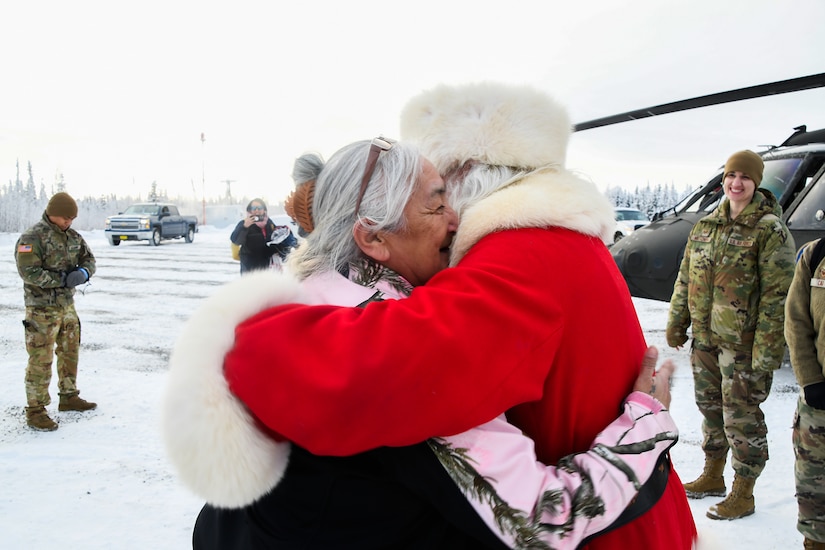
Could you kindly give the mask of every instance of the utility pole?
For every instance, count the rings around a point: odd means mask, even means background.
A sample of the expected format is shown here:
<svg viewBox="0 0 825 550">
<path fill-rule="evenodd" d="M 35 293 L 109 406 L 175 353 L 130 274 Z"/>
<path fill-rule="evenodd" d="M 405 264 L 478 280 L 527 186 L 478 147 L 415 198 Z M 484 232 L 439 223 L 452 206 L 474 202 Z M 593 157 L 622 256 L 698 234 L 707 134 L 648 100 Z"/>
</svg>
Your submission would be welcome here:
<svg viewBox="0 0 825 550">
<path fill-rule="evenodd" d="M 231 188 L 231 183 L 235 182 L 235 180 L 230 180 L 226 179 L 228 180 L 222 180 L 226 185 L 226 196 L 230 204 L 231 204 L 232 199 Z"/>
<path fill-rule="evenodd" d="M 201 225 L 206 225 L 205 194 L 205 133 L 202 131 L 200 137 L 202 145 L 202 221 Z"/>
</svg>

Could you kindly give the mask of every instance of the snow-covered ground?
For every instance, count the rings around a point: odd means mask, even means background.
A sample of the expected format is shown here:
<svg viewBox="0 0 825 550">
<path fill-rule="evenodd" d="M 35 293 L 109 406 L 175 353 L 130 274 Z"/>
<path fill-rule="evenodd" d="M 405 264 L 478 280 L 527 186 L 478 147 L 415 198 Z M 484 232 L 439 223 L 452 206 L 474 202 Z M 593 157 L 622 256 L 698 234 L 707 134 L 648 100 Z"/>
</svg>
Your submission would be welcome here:
<svg viewBox="0 0 825 550">
<path fill-rule="evenodd" d="M 76 296 L 76 306 L 84 329 L 78 383 L 83 398 L 98 402 L 98 409 L 89 413 L 58 412 L 54 377 L 49 411 L 61 427 L 54 433 L 33 432 L 25 426 L 23 380 L 26 358 L 21 321 L 24 316 L 22 284 L 16 272 L 12 253 L 17 234 L 0 235 L 0 302 L 0 548 L 11 550 L 180 549 L 190 547 L 191 529 L 202 503 L 180 486 L 165 458 L 158 431 L 158 403 L 164 383 L 169 353 L 179 329 L 202 300 L 222 284 L 238 277 L 238 263 L 231 260 L 228 235 L 231 230 L 202 227 L 191 245 L 177 239 L 153 248 L 144 242 L 108 246 L 101 231 L 83 232 L 98 260 L 98 272 L 84 292 Z M 705 518 L 708 507 L 720 499 L 712 498 L 690 502 L 700 531 L 723 547 L 760 550 L 800 548 L 802 539 L 796 530 L 791 425 L 798 389 L 787 365 L 778 371 L 765 409 L 769 427 L 771 459 L 756 486 L 756 515 L 728 523 Z M 672 454 L 675 465 L 684 482 L 694 478 L 702 469 L 700 418 L 695 406 L 687 352 L 666 348 L 664 332 L 668 303 L 637 299 L 636 306 L 649 343 L 677 362 L 672 410 L 682 435 Z M 610 330 L 600 325 L 594 311 L 594 330 Z M 732 480 L 730 464 L 725 477 Z"/>
</svg>

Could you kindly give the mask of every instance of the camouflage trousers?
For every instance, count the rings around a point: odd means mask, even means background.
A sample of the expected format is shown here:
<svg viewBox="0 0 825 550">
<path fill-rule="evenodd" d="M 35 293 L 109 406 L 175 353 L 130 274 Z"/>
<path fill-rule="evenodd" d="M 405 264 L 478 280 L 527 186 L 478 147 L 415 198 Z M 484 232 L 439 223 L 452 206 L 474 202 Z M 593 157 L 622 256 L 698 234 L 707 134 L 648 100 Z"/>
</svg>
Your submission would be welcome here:
<svg viewBox="0 0 825 550">
<path fill-rule="evenodd" d="M 730 448 L 732 456 L 732 465 L 735 472 L 745 477 L 755 478 L 760 475 L 768 459 L 767 426 L 760 406 L 768 397 L 773 382 L 773 371 L 752 371 L 750 354 L 736 353 L 729 349 L 719 348 L 713 351 L 700 350 L 694 346 L 691 354 L 695 399 L 700 412 L 704 417 L 702 426 L 703 436 L 702 448 L 706 455 L 713 459 L 725 458 Z"/>
<path fill-rule="evenodd" d="M 27 403 L 27 409 L 43 407 L 50 403 L 49 387 L 51 379 L 53 358 L 57 355 L 58 390 L 61 396 L 70 396 L 78 394 L 76 383 L 81 331 L 80 322 L 73 304 L 63 307 L 58 306 L 42 307 L 26 307 L 26 317 L 24 321 L 26 348 L 29 356 L 25 377 L 25 384 Z"/>
<path fill-rule="evenodd" d="M 795 473 L 796 495 L 798 506 L 798 531 L 808 538 L 817 541 L 825 541 L 825 411 L 808 406 L 800 395 L 795 415 L 792 435 L 795 458 Z"/>
</svg>

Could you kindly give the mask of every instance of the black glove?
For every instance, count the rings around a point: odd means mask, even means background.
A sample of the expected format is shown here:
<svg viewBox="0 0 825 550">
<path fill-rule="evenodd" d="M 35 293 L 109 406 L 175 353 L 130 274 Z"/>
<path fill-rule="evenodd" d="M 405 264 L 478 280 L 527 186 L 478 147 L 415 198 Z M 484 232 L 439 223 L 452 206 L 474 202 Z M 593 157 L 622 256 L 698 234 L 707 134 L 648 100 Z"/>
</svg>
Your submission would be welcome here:
<svg viewBox="0 0 825 550">
<path fill-rule="evenodd" d="M 813 408 L 820 410 L 825 410 L 825 382 L 820 382 L 805 386 L 804 389 L 805 402 Z"/>
<path fill-rule="evenodd" d="M 64 286 L 67 288 L 73 288 L 88 281 L 89 279 L 88 272 L 83 268 L 78 267 L 65 274 Z"/>
</svg>

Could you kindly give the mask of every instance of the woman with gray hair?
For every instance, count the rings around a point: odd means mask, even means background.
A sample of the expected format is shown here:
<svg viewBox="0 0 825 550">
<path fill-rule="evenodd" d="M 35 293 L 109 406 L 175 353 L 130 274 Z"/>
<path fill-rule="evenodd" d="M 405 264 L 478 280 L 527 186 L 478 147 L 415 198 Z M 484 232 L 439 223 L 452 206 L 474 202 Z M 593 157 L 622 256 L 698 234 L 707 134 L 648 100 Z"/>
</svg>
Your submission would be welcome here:
<svg viewBox="0 0 825 550">
<path fill-rule="evenodd" d="M 669 404 L 670 365 L 653 378 L 654 355 L 642 371 L 621 415 L 595 439 L 592 451 L 564 458 L 564 469 L 538 464 L 532 442 L 502 416 L 466 432 L 409 446 L 382 448 L 347 457 L 319 457 L 266 430 L 231 393 L 219 361 L 230 344 L 224 336 L 234 330 L 233 324 L 274 304 L 293 301 L 366 307 L 369 302 L 403 298 L 446 266 L 458 219 L 446 201 L 446 187 L 434 167 L 411 146 L 380 138 L 347 146 L 325 163 L 318 155 L 304 155 L 296 161 L 294 176 L 298 186 L 286 205 L 308 236 L 291 258 L 288 271 L 299 280 L 266 272 L 247 276 L 220 291 L 188 322 L 173 352 L 164 417 L 164 432 L 168 450 L 184 482 L 207 500 L 194 529 L 193 548 L 490 548 L 523 547 L 539 539 L 552 547 L 569 548 L 611 525 L 654 473 L 677 438 L 676 426 L 663 406 Z M 355 431 L 344 414 L 330 431 Z M 363 350 L 363 361 L 369 361 L 370 349 Z"/>
<path fill-rule="evenodd" d="M 317 154 L 304 154 L 296 160 L 293 174 L 297 187 L 296 192 L 287 200 L 286 208 L 308 235 L 305 243 L 290 259 L 289 268 L 300 280 L 319 272 L 347 273 L 350 269 L 363 270 L 360 281 L 381 276 L 375 270 L 375 263 L 385 262 L 389 268 L 405 275 L 406 283 L 413 286 L 423 285 L 434 274 L 447 266 L 449 259 L 449 247 L 457 225 L 454 211 L 447 205 L 443 183 L 427 197 L 425 206 L 430 214 L 409 219 L 404 212 L 413 194 L 418 175 L 431 166 L 413 146 L 377 137 L 370 145 L 369 159 L 374 158 L 374 175 L 379 184 L 364 183 L 363 177 L 365 170 L 363 156 L 364 142 L 357 142 L 344 147 L 325 164 Z M 429 231 L 437 226 L 432 222 L 445 215 L 451 216 L 448 241 L 440 231 Z M 399 250 L 381 251 L 372 235 L 384 235 L 391 240 L 390 246 L 407 246 Z M 413 224 L 420 219 L 423 225 L 419 228 Z M 383 252 L 381 256 L 371 262 L 372 256 Z M 398 235 L 407 235 L 407 242 L 402 241 Z M 408 245 L 413 242 L 417 245 L 414 251 Z M 307 193 L 312 193 L 312 201 L 307 201 Z M 439 175 L 430 169 L 430 177 Z"/>
</svg>

